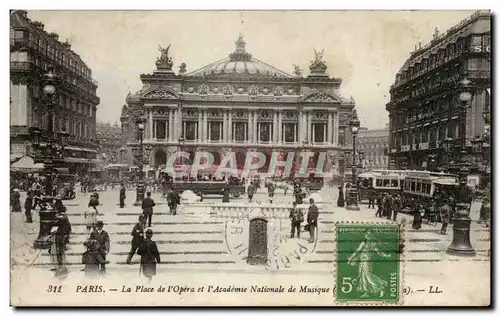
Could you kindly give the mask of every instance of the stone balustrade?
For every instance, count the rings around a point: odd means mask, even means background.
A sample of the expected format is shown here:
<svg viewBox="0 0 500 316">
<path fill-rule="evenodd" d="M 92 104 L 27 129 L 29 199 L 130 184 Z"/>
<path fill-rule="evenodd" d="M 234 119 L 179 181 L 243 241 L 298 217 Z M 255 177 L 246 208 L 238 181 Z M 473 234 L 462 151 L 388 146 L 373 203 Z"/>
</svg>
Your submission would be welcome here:
<svg viewBox="0 0 500 316">
<path fill-rule="evenodd" d="M 183 209 L 193 212 L 195 216 L 199 216 L 213 219 L 228 220 L 228 219 L 235 220 L 241 219 L 250 220 L 254 218 L 263 218 L 267 220 L 274 219 L 288 219 L 291 205 L 263 203 L 244 203 L 240 202 L 232 203 L 210 202 L 183 202 Z M 302 210 L 305 214 L 310 204 L 303 204 L 301 205 L 297 205 L 297 208 Z"/>
</svg>

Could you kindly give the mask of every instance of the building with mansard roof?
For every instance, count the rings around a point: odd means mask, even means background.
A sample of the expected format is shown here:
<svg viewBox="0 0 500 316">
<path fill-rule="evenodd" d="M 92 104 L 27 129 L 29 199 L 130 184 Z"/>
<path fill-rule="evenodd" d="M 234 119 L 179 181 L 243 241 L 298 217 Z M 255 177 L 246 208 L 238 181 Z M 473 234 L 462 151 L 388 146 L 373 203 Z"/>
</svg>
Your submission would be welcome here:
<svg viewBox="0 0 500 316">
<path fill-rule="evenodd" d="M 43 132 L 42 144 L 46 143 L 46 138 L 49 119 L 48 109 L 44 105 L 41 78 L 52 66 L 61 83 L 56 87 L 58 101 L 53 110 L 53 127 L 55 132 L 65 130 L 70 134 L 65 147 L 64 165 L 74 172 L 83 172 L 103 161 L 97 159 L 98 147 L 96 140 L 96 111 L 101 99 L 96 95 L 97 83 L 92 77 L 92 71 L 72 49 L 69 43 L 60 41 L 57 33 L 45 31 L 43 23 L 31 20 L 25 10 L 13 10 L 10 15 L 10 126 L 11 160 L 15 160 L 25 155 L 32 155 L 30 128 L 35 127 L 40 128 Z"/>
<path fill-rule="evenodd" d="M 116 121 L 114 124 L 101 122 L 96 124 L 96 135 L 100 148 L 101 159 L 107 164 L 112 163 L 120 163 L 119 149 L 121 148 L 121 128 Z"/>
<path fill-rule="evenodd" d="M 467 110 L 465 122 L 465 134 L 469 161 L 473 163 L 473 169 L 481 169 L 471 153 L 471 141 L 489 130 L 489 123 L 483 119 L 483 113 L 489 113 L 490 105 L 491 69 L 490 62 L 491 57 L 490 40 L 491 16 L 490 11 L 479 11 L 442 33 L 436 30 L 430 43 L 417 46 L 396 75 L 395 82 L 390 88 L 391 98 L 385 109 L 389 112 L 390 128 L 389 138 L 390 148 L 390 158 L 396 168 L 407 167 L 413 169 L 425 168 L 429 157 L 436 157 L 437 164 L 443 166 L 447 164 L 447 155 L 443 147 L 443 140 L 450 138 L 455 139 L 458 147 L 460 137 L 458 85 L 465 76 L 471 81 L 474 89 L 472 104 Z"/>
<path fill-rule="evenodd" d="M 235 43 L 236 48 L 229 56 L 188 73 L 184 63 L 180 65 L 178 75 L 172 71 L 173 61 L 168 55 L 168 48 L 163 50 L 156 63 L 157 69 L 151 74 L 141 74 L 142 89 L 135 93 L 129 93 L 121 114 L 122 138 L 122 152 L 132 164 L 131 149 L 138 146 L 136 120 L 138 116 L 146 117 L 144 145 L 151 147 L 149 162 L 151 167 L 159 167 L 165 164 L 169 155 L 180 149 L 191 153 L 192 159 L 196 151 L 207 151 L 214 154 L 216 166 L 220 162 L 221 156 L 228 151 L 235 151 L 238 168 L 243 169 L 246 151 L 256 151 L 265 153 L 267 157 L 266 169 L 273 151 L 281 151 L 284 155 L 306 151 L 316 153 L 310 162 L 313 166 L 320 152 L 325 152 L 327 160 L 323 171 L 344 175 L 344 152 L 350 150 L 352 138 L 348 124 L 352 116 L 356 116 L 354 99 L 343 98 L 339 93 L 342 79 L 329 77 L 326 64 L 322 59 L 322 53 L 316 52 L 316 59 L 310 63 L 310 74 L 302 77 L 302 70 L 296 67 L 293 75 L 278 69 L 252 56 L 246 48 L 246 43 L 241 35 Z"/>
<path fill-rule="evenodd" d="M 381 169 L 388 169 L 389 167 L 388 153 L 389 149 L 389 128 L 387 125 L 384 129 L 374 129 L 360 128 L 357 137 L 357 146 L 356 150 L 363 153 L 364 159 L 362 162 L 363 167 L 368 170 Z"/>
</svg>

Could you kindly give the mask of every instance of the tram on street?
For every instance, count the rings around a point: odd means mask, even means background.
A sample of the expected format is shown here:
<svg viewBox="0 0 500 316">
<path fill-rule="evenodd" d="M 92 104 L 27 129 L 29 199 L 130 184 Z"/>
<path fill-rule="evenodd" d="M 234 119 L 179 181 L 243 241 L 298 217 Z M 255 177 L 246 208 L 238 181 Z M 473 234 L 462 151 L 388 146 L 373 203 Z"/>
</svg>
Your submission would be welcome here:
<svg viewBox="0 0 500 316">
<path fill-rule="evenodd" d="M 358 192 L 360 200 L 368 200 L 370 194 L 373 192 L 377 194 L 381 192 L 396 193 L 400 192 L 405 182 L 405 178 L 407 174 L 407 170 L 373 170 L 375 171 L 365 172 L 358 175 Z"/>
<path fill-rule="evenodd" d="M 438 191 L 446 193 L 450 193 L 455 191 L 458 184 L 458 180 L 457 175 L 444 173 L 444 172 L 439 173 L 424 171 L 410 171 L 406 176 L 402 191 L 404 200 L 404 205 L 408 206 L 411 200 L 419 200 L 423 202 L 430 202 Z"/>
</svg>

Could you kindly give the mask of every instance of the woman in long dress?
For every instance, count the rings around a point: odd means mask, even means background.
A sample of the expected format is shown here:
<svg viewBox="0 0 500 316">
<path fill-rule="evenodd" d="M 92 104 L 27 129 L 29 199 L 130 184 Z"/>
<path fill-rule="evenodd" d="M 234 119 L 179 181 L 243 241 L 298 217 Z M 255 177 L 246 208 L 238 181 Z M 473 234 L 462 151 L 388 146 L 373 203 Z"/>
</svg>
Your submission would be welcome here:
<svg viewBox="0 0 500 316">
<path fill-rule="evenodd" d="M 340 207 L 344 207 L 345 203 L 344 198 L 344 194 L 342 185 L 341 185 L 338 187 L 339 193 L 337 201 L 337 206 Z"/>
<path fill-rule="evenodd" d="M 365 232 L 365 239 L 359 245 L 354 253 L 348 258 L 348 264 L 353 265 L 358 264 L 357 291 L 362 293 L 361 297 L 363 298 L 375 296 L 383 297 L 384 291 L 389 282 L 374 274 L 372 270 L 373 261 L 372 257 L 376 253 L 382 257 L 390 258 L 390 255 L 384 253 L 378 249 L 376 242 L 370 232 Z M 360 260 L 353 261 L 356 257 L 357 255 Z"/>
</svg>

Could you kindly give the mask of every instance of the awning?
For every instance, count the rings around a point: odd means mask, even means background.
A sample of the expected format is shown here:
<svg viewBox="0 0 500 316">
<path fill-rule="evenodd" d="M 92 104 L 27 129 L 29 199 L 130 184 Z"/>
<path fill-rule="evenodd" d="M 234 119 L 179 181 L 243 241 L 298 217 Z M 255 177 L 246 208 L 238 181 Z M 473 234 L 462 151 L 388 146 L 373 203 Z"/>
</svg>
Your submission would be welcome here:
<svg viewBox="0 0 500 316">
<path fill-rule="evenodd" d="M 71 146 L 65 146 L 65 149 L 70 150 L 78 151 L 82 151 L 82 149 L 77 147 Z"/>
<path fill-rule="evenodd" d="M 373 177 L 373 173 L 369 172 L 365 172 L 357 175 L 359 176 L 357 177 L 364 178 L 368 178 Z"/>
<path fill-rule="evenodd" d="M 55 170 L 57 174 L 68 174 L 70 173 L 69 168 L 54 168 L 54 170 Z"/>
<path fill-rule="evenodd" d="M 11 163 L 14 162 L 23 157 L 23 155 L 21 154 L 15 155 L 17 154 L 11 154 L 10 157 L 10 161 Z"/>
<path fill-rule="evenodd" d="M 64 161 L 69 163 L 73 163 L 92 164 L 101 164 L 105 162 L 103 160 L 95 159 L 77 158 L 70 157 L 66 157 L 65 159 L 64 157 Z"/>
<path fill-rule="evenodd" d="M 125 164 L 110 164 L 106 166 L 103 168 L 108 169 L 115 169 L 126 168 L 129 166 Z"/>
<path fill-rule="evenodd" d="M 11 165 L 11 170 L 14 171 L 28 171 L 26 172 L 33 171 L 39 171 L 44 169 L 44 164 L 42 163 L 36 163 L 35 165 L 33 158 L 32 158 L 28 156 L 23 156 L 23 157 Z"/>
</svg>

